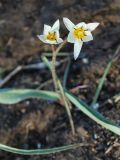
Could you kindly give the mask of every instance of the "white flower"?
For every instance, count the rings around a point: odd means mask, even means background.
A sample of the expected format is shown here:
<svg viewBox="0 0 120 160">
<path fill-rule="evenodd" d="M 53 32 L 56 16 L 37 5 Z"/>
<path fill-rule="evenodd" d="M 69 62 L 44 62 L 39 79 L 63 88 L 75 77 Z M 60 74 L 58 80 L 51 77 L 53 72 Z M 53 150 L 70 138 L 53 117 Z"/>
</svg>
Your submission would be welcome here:
<svg viewBox="0 0 120 160">
<path fill-rule="evenodd" d="M 53 25 L 52 27 L 48 25 L 44 25 L 44 28 L 43 35 L 39 35 L 37 36 L 42 42 L 50 44 L 58 44 L 63 42 L 63 41 L 59 36 L 59 32 L 60 24 L 58 19 Z"/>
<path fill-rule="evenodd" d="M 92 31 L 100 24 L 96 22 L 94 23 L 89 23 L 87 24 L 83 22 L 79 23 L 76 25 L 71 22 L 68 18 L 63 18 L 63 21 L 67 29 L 70 31 L 67 38 L 67 41 L 71 43 L 74 43 L 74 59 L 76 60 L 78 57 L 80 53 L 83 43 L 83 42 L 87 42 L 93 40 L 93 35 L 92 37 L 91 31 Z"/>
</svg>

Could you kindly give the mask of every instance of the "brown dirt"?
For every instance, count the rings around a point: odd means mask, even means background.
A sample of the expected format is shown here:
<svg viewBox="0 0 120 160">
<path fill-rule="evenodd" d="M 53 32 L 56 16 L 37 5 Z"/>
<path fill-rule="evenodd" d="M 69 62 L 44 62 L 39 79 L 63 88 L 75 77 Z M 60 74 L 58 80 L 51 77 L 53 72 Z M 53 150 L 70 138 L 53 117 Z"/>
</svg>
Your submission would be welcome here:
<svg viewBox="0 0 120 160">
<path fill-rule="evenodd" d="M 106 65 L 118 46 L 120 41 L 120 0 L 100 0 L 102 1 L 94 0 L 89 1 L 87 0 L 65 0 L 67 1 L 57 0 L 57 4 L 53 1 L 49 0 L 40 1 L 34 0 L 18 1 L 20 0 L 1 0 L 0 5 L 0 68 L 3 73 L 1 76 L 3 77 L 9 72 L 17 66 L 23 64 L 28 64 L 40 62 L 41 53 L 45 51 L 50 52 L 50 47 L 41 43 L 36 37 L 37 34 L 41 33 L 43 27 L 43 23 L 47 23 L 52 24 L 58 17 L 62 22 L 62 17 L 66 16 L 75 22 L 84 21 L 88 22 L 97 21 L 101 23 L 100 27 L 94 32 L 95 40 L 84 46 L 79 60 L 72 62 L 68 79 L 67 88 L 69 89 L 79 85 L 88 85 L 88 88 L 79 90 L 76 95 L 84 100 L 89 104 L 92 100 L 97 85 Z M 64 108 L 58 104 L 54 103 L 51 103 L 39 100 L 28 100 L 15 105 L 0 105 L 0 142 L 6 144 L 20 148 L 30 149 L 41 148 L 46 148 L 79 142 L 84 146 L 74 150 L 61 153 L 44 156 L 24 156 L 16 155 L 0 151 L 0 160 L 40 160 L 38 159 L 48 160 L 116 160 L 120 159 L 120 138 L 98 125 L 75 108 L 73 106 L 72 113 L 77 135 L 72 136 L 66 112 Z M 21 88 L 38 88 L 42 83 L 51 78 L 51 76 L 47 69 L 42 70 L 24 71 L 20 73 L 7 83 L 4 87 Z M 99 104 L 101 105 L 109 98 L 120 92 L 120 60 L 118 60 L 112 67 L 102 90 L 99 100 Z M 99 110 L 102 114 L 119 124 L 120 124 L 120 103 L 104 104 Z M 66 65 L 64 64 L 57 68 L 61 80 Z M 68 43 L 64 51 L 70 52 L 73 46 Z M 61 32 L 66 34 L 67 31 L 62 23 Z M 88 64 L 83 63 L 83 57 L 88 59 Z M 44 89 L 52 89 L 51 85 L 48 84 Z"/>
</svg>

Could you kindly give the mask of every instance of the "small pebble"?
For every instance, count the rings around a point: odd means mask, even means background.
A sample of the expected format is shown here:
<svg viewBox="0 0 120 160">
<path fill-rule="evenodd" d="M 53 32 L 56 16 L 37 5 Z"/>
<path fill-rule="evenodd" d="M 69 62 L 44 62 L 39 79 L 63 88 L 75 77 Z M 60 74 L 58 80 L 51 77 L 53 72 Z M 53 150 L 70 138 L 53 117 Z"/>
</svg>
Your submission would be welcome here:
<svg viewBox="0 0 120 160">
<path fill-rule="evenodd" d="M 38 150 L 39 149 L 41 148 L 41 144 L 39 142 L 37 145 Z"/>
<path fill-rule="evenodd" d="M 98 109 L 100 105 L 98 104 L 100 103 L 95 103 L 97 104 L 92 105 L 92 109 L 93 107 L 96 111 Z"/>
<path fill-rule="evenodd" d="M 83 58 L 82 61 L 84 64 L 88 64 L 89 62 L 88 58 Z"/>
</svg>

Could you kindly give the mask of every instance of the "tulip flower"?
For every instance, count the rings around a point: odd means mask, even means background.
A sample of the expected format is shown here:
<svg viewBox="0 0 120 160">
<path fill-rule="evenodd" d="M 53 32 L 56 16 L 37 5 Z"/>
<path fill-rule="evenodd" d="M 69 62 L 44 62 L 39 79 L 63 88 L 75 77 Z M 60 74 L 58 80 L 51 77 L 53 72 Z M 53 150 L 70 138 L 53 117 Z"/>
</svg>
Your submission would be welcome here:
<svg viewBox="0 0 120 160">
<path fill-rule="evenodd" d="M 37 37 L 43 42 L 49 44 L 58 44 L 63 42 L 63 41 L 59 36 L 59 34 L 60 24 L 58 19 L 53 25 L 52 27 L 48 25 L 45 24 L 44 27 L 43 35 L 38 35 Z"/>
<path fill-rule="evenodd" d="M 80 53 L 83 43 L 83 42 L 87 42 L 93 40 L 93 37 L 91 32 L 96 29 L 96 27 L 100 24 L 96 22 L 94 23 L 89 23 L 87 24 L 84 22 L 79 23 L 76 25 L 73 23 L 67 18 L 63 18 L 63 21 L 66 27 L 69 31 L 68 38 L 67 36 L 67 41 L 71 43 L 74 43 L 74 59 L 76 60 L 78 57 Z"/>
</svg>

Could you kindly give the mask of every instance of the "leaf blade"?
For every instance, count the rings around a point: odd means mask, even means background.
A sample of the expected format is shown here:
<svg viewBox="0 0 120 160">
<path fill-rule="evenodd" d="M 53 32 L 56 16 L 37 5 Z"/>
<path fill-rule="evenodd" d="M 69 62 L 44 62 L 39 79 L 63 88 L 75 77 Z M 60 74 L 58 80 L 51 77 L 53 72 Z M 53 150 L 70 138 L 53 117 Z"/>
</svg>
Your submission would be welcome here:
<svg viewBox="0 0 120 160">
<path fill-rule="evenodd" d="M 65 94 L 70 101 L 85 114 L 92 119 L 105 128 L 109 130 L 118 135 L 120 135 L 120 127 L 114 123 L 107 119 L 102 115 L 95 110 L 91 107 L 88 107 L 87 104 L 86 104 L 82 102 L 81 102 L 70 93 L 69 92 L 65 92 Z"/>
<path fill-rule="evenodd" d="M 102 78 L 101 78 L 96 90 L 95 95 L 94 94 L 93 100 L 91 104 L 92 107 L 95 103 L 96 105 L 96 103 L 98 99 L 103 86 L 106 78 L 109 72 L 112 65 L 114 59 L 112 58 L 108 64 L 107 63 L 107 67 L 106 67 L 103 75 Z"/>
<path fill-rule="evenodd" d="M 22 101 L 27 99 L 34 98 L 42 98 L 40 99 L 55 101 L 59 99 L 59 95 L 57 93 L 50 91 L 45 91 L 30 89 L 0 89 L 0 103 L 3 104 L 14 104 Z"/>
<path fill-rule="evenodd" d="M 49 149 L 36 149 L 28 150 L 20 149 L 12 147 L 6 145 L 0 144 L 0 150 L 1 150 L 17 154 L 24 155 L 43 155 L 55 153 L 61 152 L 73 149 L 79 146 L 79 144 L 68 145 L 60 147 L 57 147 Z"/>
</svg>

